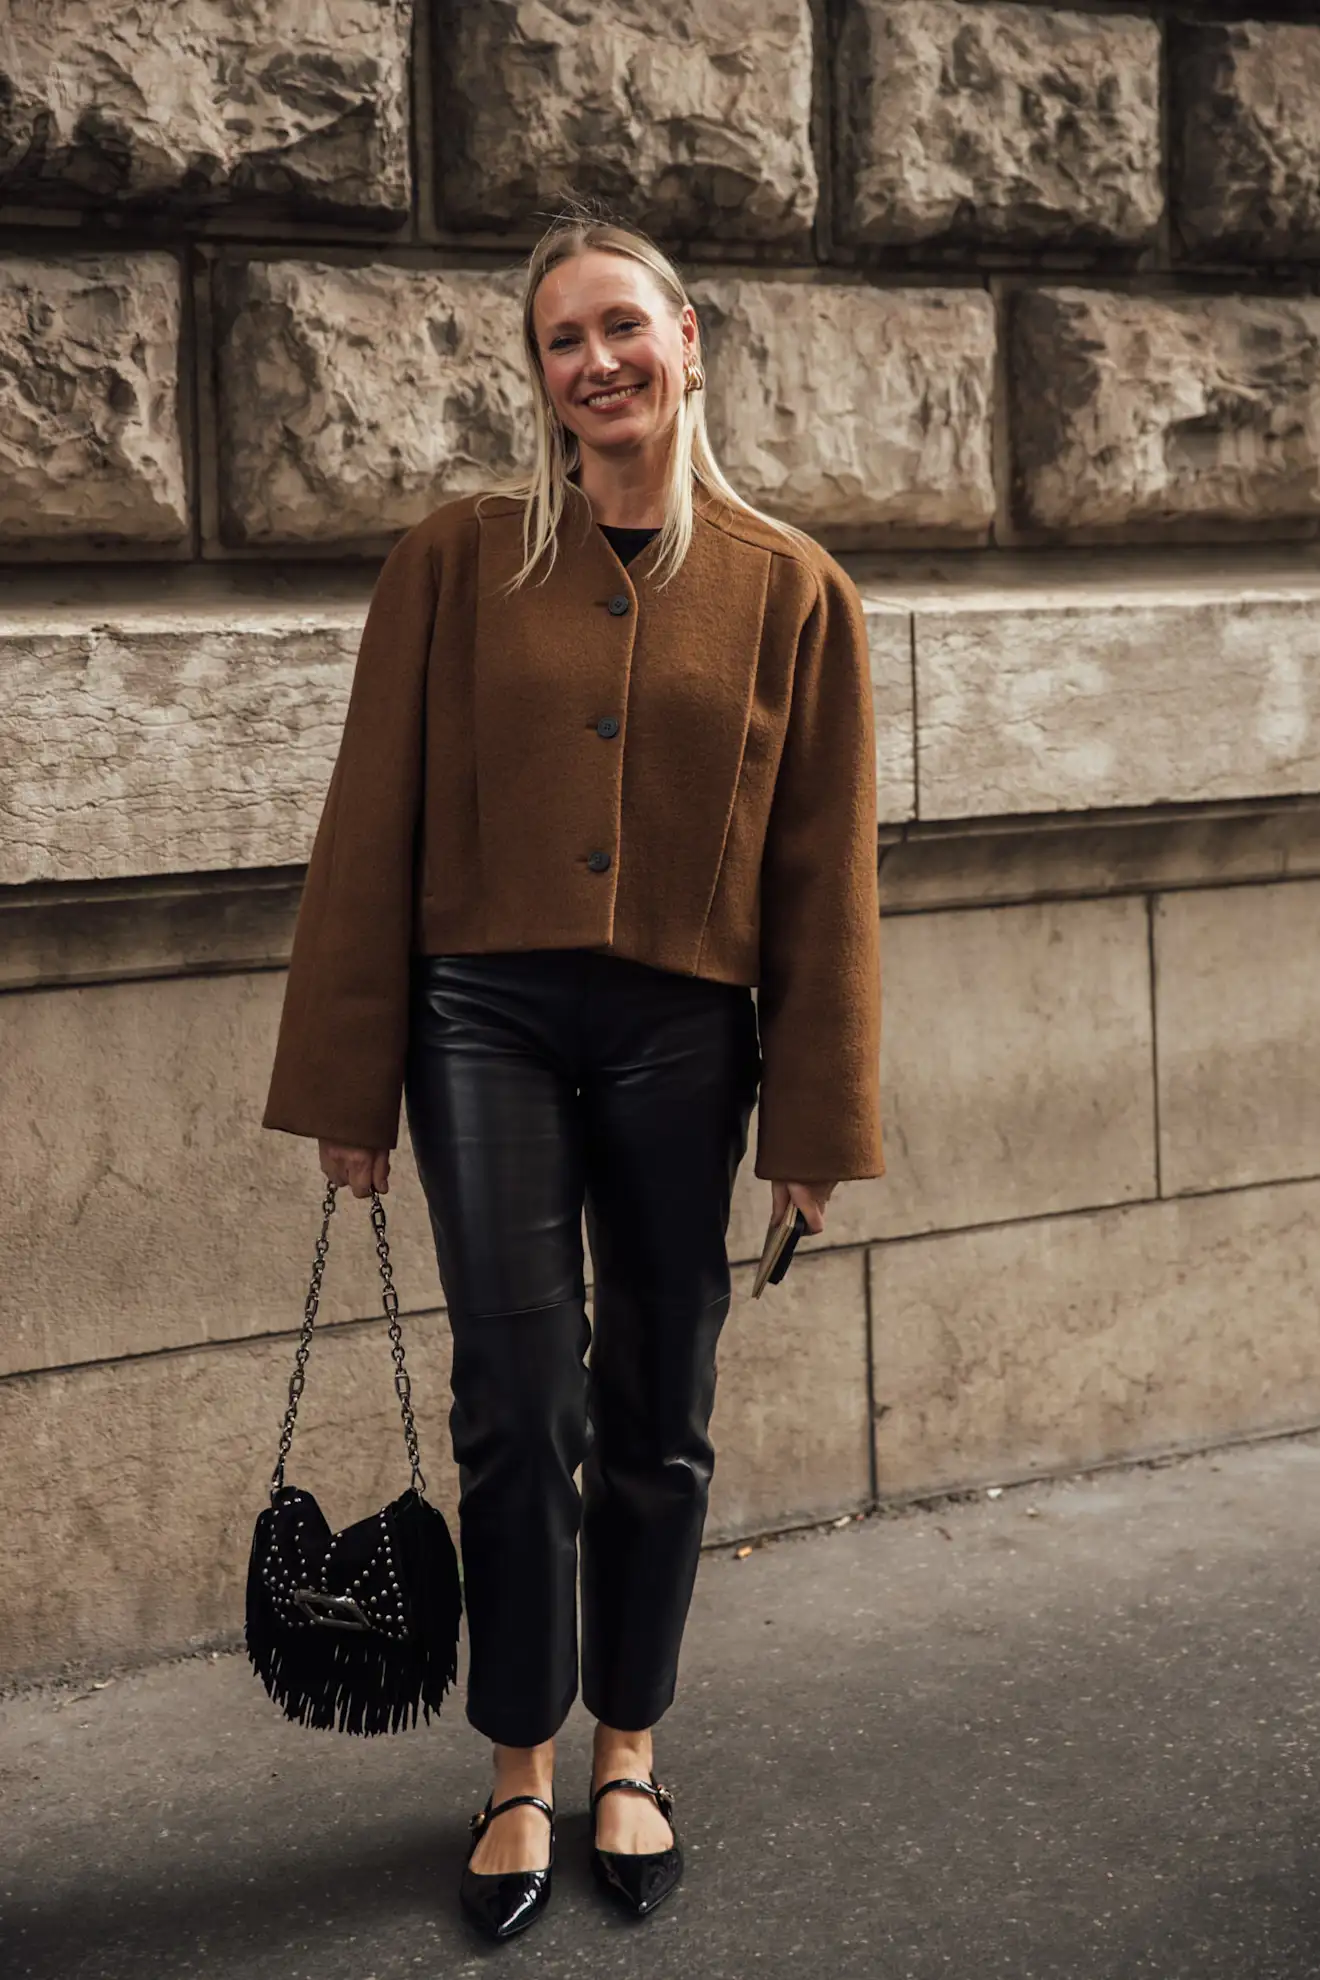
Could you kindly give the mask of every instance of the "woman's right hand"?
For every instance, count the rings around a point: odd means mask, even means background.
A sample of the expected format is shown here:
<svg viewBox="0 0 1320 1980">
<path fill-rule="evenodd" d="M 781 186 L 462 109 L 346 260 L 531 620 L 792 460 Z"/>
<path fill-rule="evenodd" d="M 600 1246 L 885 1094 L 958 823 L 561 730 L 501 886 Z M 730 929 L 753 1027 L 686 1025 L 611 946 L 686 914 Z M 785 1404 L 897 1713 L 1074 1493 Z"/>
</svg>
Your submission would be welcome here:
<svg viewBox="0 0 1320 1980">
<path fill-rule="evenodd" d="M 318 1143 L 322 1172 L 330 1182 L 349 1187 L 356 1198 L 367 1198 L 374 1190 L 383 1195 L 388 1192 L 390 1153 L 388 1149 L 376 1150 L 345 1145 L 322 1139 Z"/>
</svg>

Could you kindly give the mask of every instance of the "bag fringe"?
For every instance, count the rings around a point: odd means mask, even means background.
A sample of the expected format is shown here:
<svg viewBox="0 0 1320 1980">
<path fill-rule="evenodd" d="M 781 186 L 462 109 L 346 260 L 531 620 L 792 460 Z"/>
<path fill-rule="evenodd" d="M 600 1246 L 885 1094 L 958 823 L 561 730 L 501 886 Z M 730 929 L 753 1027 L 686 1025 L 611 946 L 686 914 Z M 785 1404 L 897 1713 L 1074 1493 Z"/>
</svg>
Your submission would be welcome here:
<svg viewBox="0 0 1320 1980">
<path fill-rule="evenodd" d="M 416 1726 L 419 1710 L 427 1724 L 457 1677 L 461 1587 L 453 1545 L 441 1514 L 412 1494 L 388 1510 L 404 1509 L 397 1528 L 409 1608 L 409 1633 L 405 1639 L 389 1638 L 376 1631 L 347 1631 L 309 1621 L 287 1622 L 276 1609 L 260 1571 L 273 1514 L 259 1515 L 248 1564 L 244 1633 L 248 1657 L 270 1697 L 290 1720 L 311 1728 L 370 1736 Z"/>
</svg>

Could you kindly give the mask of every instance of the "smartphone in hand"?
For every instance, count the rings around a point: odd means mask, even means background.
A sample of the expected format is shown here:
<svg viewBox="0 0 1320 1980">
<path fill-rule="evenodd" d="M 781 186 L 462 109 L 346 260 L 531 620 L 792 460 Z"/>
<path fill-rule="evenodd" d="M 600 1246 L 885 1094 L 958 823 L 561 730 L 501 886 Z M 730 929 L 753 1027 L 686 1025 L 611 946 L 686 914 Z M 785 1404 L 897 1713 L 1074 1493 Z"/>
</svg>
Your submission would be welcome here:
<svg viewBox="0 0 1320 1980">
<path fill-rule="evenodd" d="M 778 1223 L 772 1222 L 768 1231 L 753 1287 L 752 1297 L 760 1298 L 766 1284 L 779 1284 L 787 1272 L 798 1240 L 809 1231 L 808 1221 L 800 1207 L 790 1201 L 788 1208 Z"/>
</svg>

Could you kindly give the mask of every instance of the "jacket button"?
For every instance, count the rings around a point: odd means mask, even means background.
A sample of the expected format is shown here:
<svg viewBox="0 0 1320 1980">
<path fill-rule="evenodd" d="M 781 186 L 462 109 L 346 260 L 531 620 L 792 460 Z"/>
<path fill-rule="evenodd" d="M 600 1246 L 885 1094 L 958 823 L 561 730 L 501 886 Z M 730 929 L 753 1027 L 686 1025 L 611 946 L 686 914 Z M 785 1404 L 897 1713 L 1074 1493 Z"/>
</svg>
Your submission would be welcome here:
<svg viewBox="0 0 1320 1980">
<path fill-rule="evenodd" d="M 597 724 L 597 735 L 604 739 L 611 739 L 618 734 L 620 724 L 616 717 L 604 717 Z"/>
<path fill-rule="evenodd" d="M 611 864 L 611 855 L 604 851 L 594 851 L 589 855 L 587 863 L 592 872 L 605 872 Z"/>
<path fill-rule="evenodd" d="M 630 601 L 627 595 L 619 594 L 610 598 L 608 602 L 608 610 L 612 615 L 621 616 L 627 613 L 630 608 Z"/>
</svg>

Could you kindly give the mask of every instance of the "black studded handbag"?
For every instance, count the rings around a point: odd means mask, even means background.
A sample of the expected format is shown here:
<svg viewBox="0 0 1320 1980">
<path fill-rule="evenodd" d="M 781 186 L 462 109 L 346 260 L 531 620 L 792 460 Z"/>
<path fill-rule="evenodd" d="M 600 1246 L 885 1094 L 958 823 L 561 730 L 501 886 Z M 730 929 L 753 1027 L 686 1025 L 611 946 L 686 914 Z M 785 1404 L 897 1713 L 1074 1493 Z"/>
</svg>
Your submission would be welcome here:
<svg viewBox="0 0 1320 1980">
<path fill-rule="evenodd" d="M 410 1488 L 376 1513 L 334 1533 L 312 1494 L 285 1483 L 285 1471 L 318 1308 L 337 1185 L 328 1185 L 270 1496 L 255 1523 L 246 1583 L 245 1638 L 248 1655 L 267 1691 L 289 1718 L 304 1725 L 366 1736 L 416 1725 L 419 1708 L 428 1722 L 456 1676 L 462 1597 L 458 1560 L 444 1515 L 426 1500 L 382 1204 L 373 1190 L 371 1210 L 411 1478 Z"/>
</svg>

